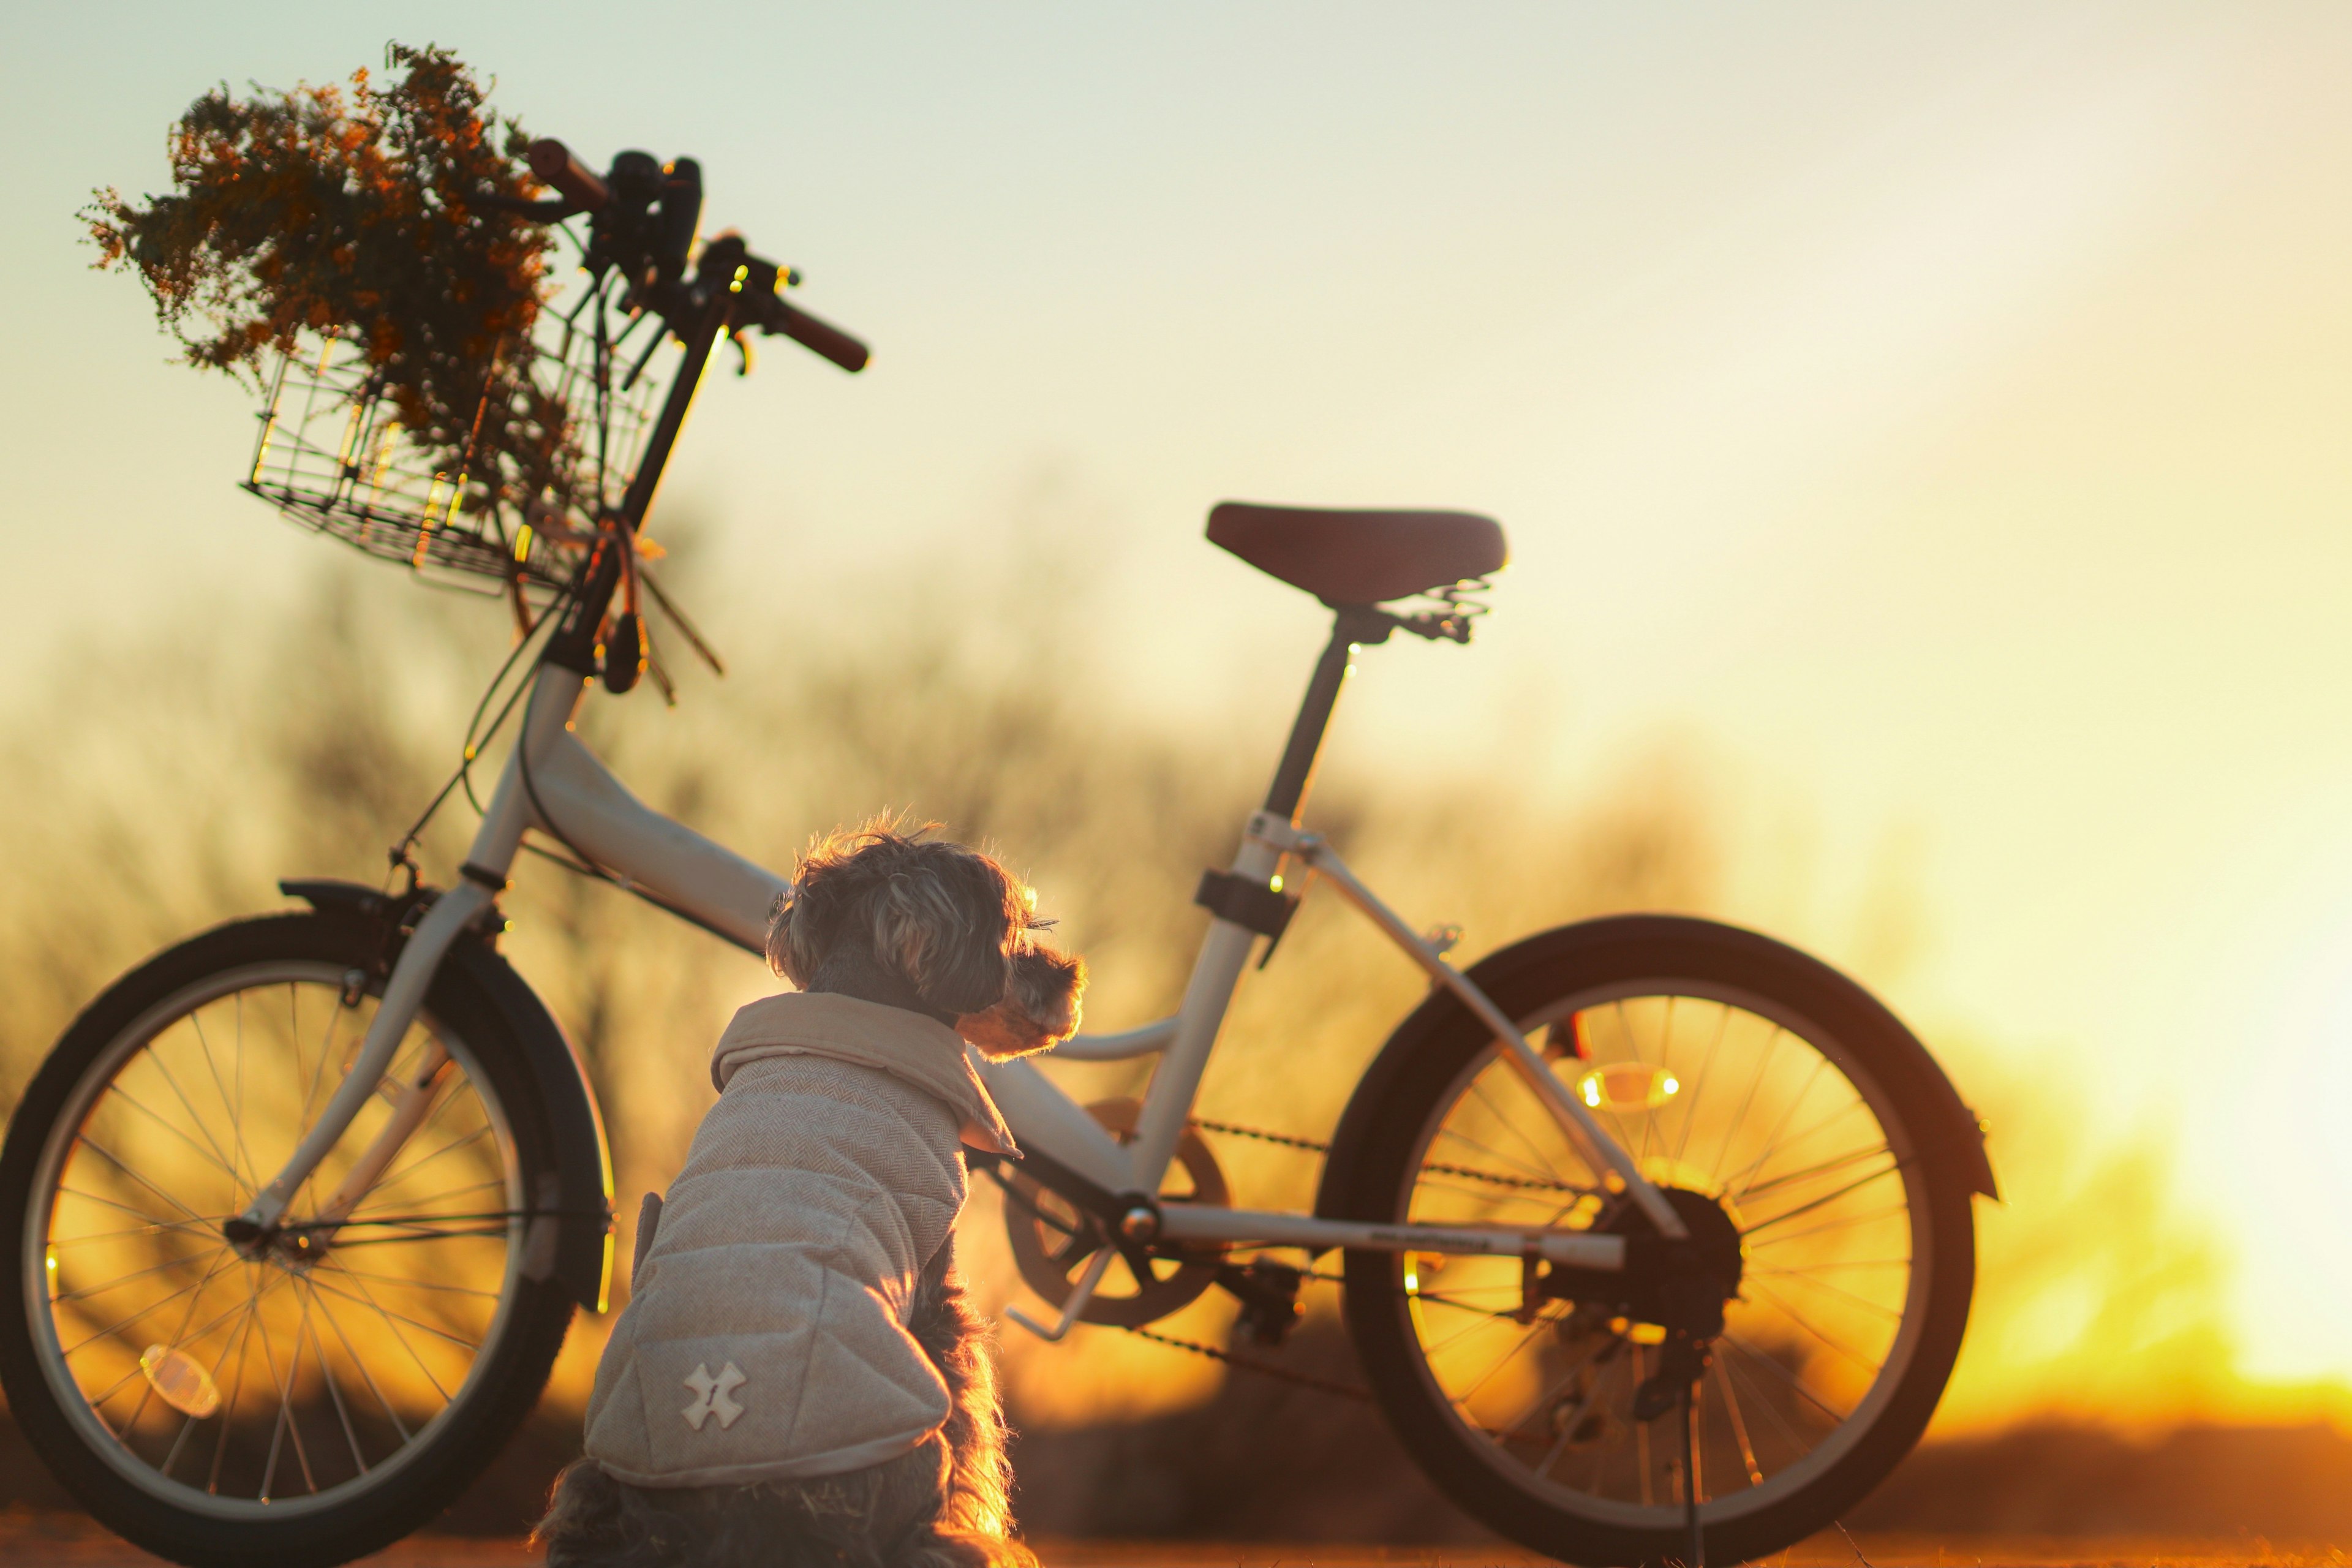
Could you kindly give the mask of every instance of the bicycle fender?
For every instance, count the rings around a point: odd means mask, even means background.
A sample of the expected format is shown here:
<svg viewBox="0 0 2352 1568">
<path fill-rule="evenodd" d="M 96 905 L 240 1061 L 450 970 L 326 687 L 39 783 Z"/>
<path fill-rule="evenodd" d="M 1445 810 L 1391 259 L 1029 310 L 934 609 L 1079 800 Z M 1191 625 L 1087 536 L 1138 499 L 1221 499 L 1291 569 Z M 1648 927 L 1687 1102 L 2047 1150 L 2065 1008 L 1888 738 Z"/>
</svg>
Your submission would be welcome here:
<svg viewBox="0 0 2352 1568">
<path fill-rule="evenodd" d="M 1743 953 L 1794 955 L 1815 966 L 1839 1005 L 1870 1024 L 1893 1025 L 1892 1037 L 1903 1042 L 1895 1060 L 1877 1065 L 1910 1079 L 1937 1109 L 1935 1125 L 1920 1130 L 1958 1163 L 1971 1193 L 1999 1200 L 1997 1183 L 1985 1148 L 1985 1128 L 1928 1052 L 1882 1002 L 1844 974 L 1771 938 L 1718 922 L 1678 916 L 1622 915 L 1578 922 L 1538 932 L 1486 956 L 1465 973 L 1468 979 L 1499 1002 L 1522 978 L 1569 958 L 1619 945 L 1645 945 L 1669 936 L 1705 942 L 1736 963 Z M 1411 1060 L 1442 1030 L 1467 1015 L 1452 993 L 1434 987 L 1394 1030 L 1358 1084 L 1337 1126 L 1318 1188 L 1315 1213 L 1325 1218 L 1364 1217 L 1346 1214 L 1343 1195 L 1353 1189 L 1355 1169 L 1368 1135 L 1366 1130 Z"/>
<path fill-rule="evenodd" d="M 553 1227 L 541 1231 L 536 1219 L 526 1247 L 525 1272 L 531 1278 L 556 1279 L 577 1303 L 601 1314 L 607 1308 L 613 1267 L 613 1173 L 607 1136 L 585 1068 L 574 1046 L 539 996 L 501 954 L 484 942 L 459 940 L 443 960 L 444 972 L 453 969 L 488 997 L 520 1044 L 548 1121 L 558 1169 L 539 1174 L 530 1202 Z M 312 879 L 281 881 L 281 889 L 324 911 L 354 913 L 379 925 L 402 906 L 370 887 L 336 880 Z"/>
</svg>

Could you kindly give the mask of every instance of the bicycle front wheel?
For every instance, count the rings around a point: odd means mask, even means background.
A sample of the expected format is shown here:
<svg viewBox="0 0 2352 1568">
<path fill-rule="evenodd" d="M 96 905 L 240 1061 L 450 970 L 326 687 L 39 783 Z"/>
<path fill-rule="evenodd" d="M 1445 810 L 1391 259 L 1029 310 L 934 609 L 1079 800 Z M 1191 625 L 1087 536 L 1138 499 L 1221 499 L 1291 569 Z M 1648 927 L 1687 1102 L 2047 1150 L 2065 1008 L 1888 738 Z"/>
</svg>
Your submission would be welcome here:
<svg viewBox="0 0 2352 1568">
<path fill-rule="evenodd" d="M 1695 1487 L 1710 1553 L 1727 1563 L 1771 1553 L 1828 1525 L 1910 1449 L 1934 1410 L 1959 1346 L 1975 1272 L 1969 1168 L 1954 1152 L 1957 1101 L 1917 1041 L 1859 988 L 1811 958 L 1751 933 L 1695 921 L 1637 916 L 1569 928 L 1527 943 L 1491 993 L 1654 1183 L 1715 1237 L 1738 1236 L 1740 1284 L 1696 1394 L 1696 1463 L 1685 1467 L 1678 1418 L 1638 1419 L 1634 1393 L 1659 1366 L 1664 1331 L 1604 1304 L 1529 1294 L 1519 1259 L 1352 1251 L 1346 1256 L 1346 1316 L 1370 1382 L 1402 1439 L 1441 1489 L 1491 1528 L 1545 1552 L 1583 1563 L 1656 1563 L 1686 1556 L 1685 1502 Z M 1457 1007 L 1430 1029 L 1402 1031 L 1346 1119 L 1332 1157 L 1349 1217 L 1608 1231 L 1648 1228 L 1628 1200 L 1579 1154 L 1485 1029 Z"/>
<path fill-rule="evenodd" d="M 227 925 L 165 952 L 119 982 L 73 1025 L 27 1090 L 0 1157 L 0 1254 L 11 1276 L 0 1296 L 0 1372 L 15 1418 L 61 1479 L 102 1522 L 143 1548 L 188 1565 L 341 1563 L 402 1537 L 440 1511 L 500 1447 L 542 1387 L 570 1321 L 571 1302 L 555 1284 L 528 1277 L 533 1181 L 555 1164 L 520 1049 L 495 1007 L 445 974 L 360 1118 L 298 1194 L 277 1237 L 239 1247 L 223 1230 L 289 1155 L 345 1073 L 374 1014 L 375 931 L 330 915 L 288 915 Z M 395 1117 L 413 1128 L 372 1181 L 362 1162 Z"/>
</svg>

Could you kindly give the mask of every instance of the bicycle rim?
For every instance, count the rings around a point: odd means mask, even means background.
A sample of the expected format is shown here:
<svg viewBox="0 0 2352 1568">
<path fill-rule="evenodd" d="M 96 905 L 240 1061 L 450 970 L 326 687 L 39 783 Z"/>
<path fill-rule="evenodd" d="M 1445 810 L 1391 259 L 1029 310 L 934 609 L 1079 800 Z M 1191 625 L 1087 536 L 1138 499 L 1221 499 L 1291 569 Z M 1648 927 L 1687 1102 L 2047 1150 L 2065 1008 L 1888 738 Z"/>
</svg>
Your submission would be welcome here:
<svg viewBox="0 0 2352 1568">
<path fill-rule="evenodd" d="M 240 1254 L 220 1231 L 282 1163 L 340 1081 L 376 1010 L 373 997 L 343 1005 L 347 971 L 335 963 L 286 959 L 240 965 L 183 986 L 113 1037 L 82 1074 L 48 1135 L 36 1170 L 25 1237 L 26 1306 L 37 1356 L 57 1403 L 87 1447 L 141 1491 L 176 1509 L 226 1521 L 293 1519 L 331 1511 L 389 1482 L 427 1450 L 482 1379 L 513 1319 L 528 1224 L 525 1183 L 509 1116 L 468 1043 L 428 1015 L 414 1022 L 357 1121 L 296 1195 L 284 1228 L 322 1243 L 313 1259 Z M 336 1227 L 304 1230 L 391 1116 L 402 1087 L 443 1055 L 420 1125 Z"/>
</svg>

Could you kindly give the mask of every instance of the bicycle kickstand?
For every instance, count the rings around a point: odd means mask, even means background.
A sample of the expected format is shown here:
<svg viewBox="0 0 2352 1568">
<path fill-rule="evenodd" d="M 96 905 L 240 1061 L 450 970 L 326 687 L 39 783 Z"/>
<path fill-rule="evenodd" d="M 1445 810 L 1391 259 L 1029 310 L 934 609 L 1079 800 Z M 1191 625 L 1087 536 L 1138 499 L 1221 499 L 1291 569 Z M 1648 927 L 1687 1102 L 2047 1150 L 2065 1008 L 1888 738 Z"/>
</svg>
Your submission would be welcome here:
<svg viewBox="0 0 2352 1568">
<path fill-rule="evenodd" d="M 1687 1552 L 1685 1568 L 1706 1568 L 1699 1496 L 1698 1436 L 1696 1406 L 1698 1384 L 1696 1379 L 1684 1386 L 1679 1403 L 1683 1445 L 1683 1472 Z"/>
</svg>

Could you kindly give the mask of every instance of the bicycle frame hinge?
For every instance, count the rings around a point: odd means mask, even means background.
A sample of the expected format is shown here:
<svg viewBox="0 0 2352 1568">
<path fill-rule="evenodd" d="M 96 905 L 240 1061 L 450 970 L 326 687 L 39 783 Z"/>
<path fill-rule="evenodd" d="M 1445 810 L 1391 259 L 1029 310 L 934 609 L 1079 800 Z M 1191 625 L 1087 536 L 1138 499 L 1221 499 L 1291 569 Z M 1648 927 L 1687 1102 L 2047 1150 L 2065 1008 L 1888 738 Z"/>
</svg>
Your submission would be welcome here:
<svg viewBox="0 0 2352 1568">
<path fill-rule="evenodd" d="M 1297 895 L 1279 892 L 1267 884 L 1232 873 L 1212 869 L 1204 871 L 1192 901 L 1219 918 L 1270 939 L 1260 966 L 1269 961 L 1300 900 Z"/>
</svg>

